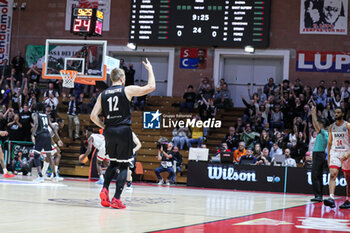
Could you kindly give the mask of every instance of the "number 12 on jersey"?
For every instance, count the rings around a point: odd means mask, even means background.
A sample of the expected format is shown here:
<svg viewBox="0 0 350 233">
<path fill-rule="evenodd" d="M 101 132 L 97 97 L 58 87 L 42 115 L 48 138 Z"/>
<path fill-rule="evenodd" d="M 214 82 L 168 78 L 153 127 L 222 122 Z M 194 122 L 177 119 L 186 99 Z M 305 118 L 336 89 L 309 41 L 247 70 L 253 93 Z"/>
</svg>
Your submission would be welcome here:
<svg viewBox="0 0 350 233">
<path fill-rule="evenodd" d="M 109 97 L 107 100 L 109 104 L 109 110 L 110 112 L 117 111 L 120 109 L 117 107 L 119 99 L 118 100 L 118 96 L 113 96 L 115 97 Z"/>
</svg>

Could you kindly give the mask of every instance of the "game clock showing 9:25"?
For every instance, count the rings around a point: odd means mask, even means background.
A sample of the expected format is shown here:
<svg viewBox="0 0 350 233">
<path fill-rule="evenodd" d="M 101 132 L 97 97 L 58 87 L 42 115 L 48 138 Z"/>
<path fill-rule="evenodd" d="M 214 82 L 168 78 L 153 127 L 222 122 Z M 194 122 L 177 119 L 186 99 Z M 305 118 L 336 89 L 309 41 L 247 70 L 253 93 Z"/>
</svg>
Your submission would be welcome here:
<svg viewBox="0 0 350 233">
<path fill-rule="evenodd" d="M 103 20 L 103 16 L 104 18 L 103 12 L 97 9 L 83 8 L 75 8 L 72 10 L 71 25 L 71 33 L 78 35 L 85 36 L 102 36 Z"/>
</svg>

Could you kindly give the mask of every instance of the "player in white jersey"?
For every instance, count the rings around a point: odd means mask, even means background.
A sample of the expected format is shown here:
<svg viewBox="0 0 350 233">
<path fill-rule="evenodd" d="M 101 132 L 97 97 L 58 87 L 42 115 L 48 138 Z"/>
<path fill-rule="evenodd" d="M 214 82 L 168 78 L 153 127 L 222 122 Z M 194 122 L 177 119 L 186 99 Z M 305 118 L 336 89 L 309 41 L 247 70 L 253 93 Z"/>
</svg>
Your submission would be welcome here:
<svg viewBox="0 0 350 233">
<path fill-rule="evenodd" d="M 58 178 L 57 179 L 62 182 L 63 178 L 59 176 L 58 170 L 59 164 L 61 157 L 61 151 L 60 149 L 54 140 L 55 135 L 53 130 L 57 130 L 56 131 L 58 134 L 59 130 L 63 129 L 64 125 L 64 120 L 60 118 L 58 118 L 57 121 L 52 123 L 53 129 L 49 128 L 49 132 L 51 136 L 52 149 L 54 152 L 54 168 Z M 46 173 L 48 169 L 49 165 L 50 164 L 46 161 L 44 161 L 42 172 L 44 178 L 47 179 L 53 179 L 53 172 L 51 177 L 47 177 Z"/>
<path fill-rule="evenodd" d="M 100 134 L 94 134 L 92 128 L 88 126 L 85 130 L 84 134 L 88 140 L 88 144 L 86 152 L 81 156 L 79 157 L 79 161 L 81 162 L 89 155 L 92 150 L 92 146 L 94 146 L 97 151 L 98 149 L 96 162 L 99 179 L 96 183 L 97 184 L 103 184 L 104 180 L 104 178 L 102 172 L 102 164 L 107 167 L 109 163 L 110 160 L 108 155 L 106 155 L 105 144 L 105 139 L 104 135 Z"/>
<path fill-rule="evenodd" d="M 350 160 L 344 158 L 350 149 L 350 124 L 343 120 L 344 114 L 344 110 L 341 108 L 336 108 L 334 113 L 336 122 L 329 126 L 329 131 L 328 146 L 327 150 L 328 154 L 328 164 L 330 172 L 330 176 L 329 187 L 330 198 L 324 200 L 324 204 L 329 207 L 334 208 L 335 207 L 334 194 L 336 185 L 335 184 L 336 178 L 338 175 L 339 169 L 342 168 L 346 179 L 348 183 L 347 188 L 349 199 Z M 346 200 L 344 204 L 339 207 L 341 208 L 350 208 L 350 200 Z"/>
</svg>

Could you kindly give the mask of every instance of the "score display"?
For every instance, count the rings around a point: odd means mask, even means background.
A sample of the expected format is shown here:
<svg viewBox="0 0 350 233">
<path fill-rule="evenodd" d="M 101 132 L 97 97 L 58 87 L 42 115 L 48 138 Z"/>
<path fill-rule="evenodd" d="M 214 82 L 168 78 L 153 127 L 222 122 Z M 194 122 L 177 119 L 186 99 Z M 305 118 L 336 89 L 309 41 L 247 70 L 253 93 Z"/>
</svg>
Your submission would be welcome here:
<svg viewBox="0 0 350 233">
<path fill-rule="evenodd" d="M 270 0 L 131 0 L 131 13 L 129 41 L 137 44 L 152 45 L 188 45 L 234 47 L 242 47 L 248 45 L 256 47 L 268 47 L 269 41 Z"/>
<path fill-rule="evenodd" d="M 103 16 L 104 18 L 103 12 L 97 9 L 78 8 L 74 8 L 72 11 L 71 24 L 71 33 L 79 35 L 88 36 L 102 36 L 103 20 Z"/>
</svg>

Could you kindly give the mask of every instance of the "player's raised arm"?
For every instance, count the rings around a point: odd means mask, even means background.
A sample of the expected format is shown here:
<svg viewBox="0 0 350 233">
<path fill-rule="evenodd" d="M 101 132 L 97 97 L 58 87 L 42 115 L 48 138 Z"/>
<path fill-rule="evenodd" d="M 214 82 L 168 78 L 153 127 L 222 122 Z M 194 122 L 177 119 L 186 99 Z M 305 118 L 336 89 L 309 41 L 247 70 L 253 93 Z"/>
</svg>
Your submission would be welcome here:
<svg viewBox="0 0 350 233">
<path fill-rule="evenodd" d="M 148 59 L 146 57 L 146 62 L 142 62 L 145 67 L 148 71 L 148 81 L 147 85 L 141 87 L 141 86 L 132 85 L 125 87 L 125 93 L 128 99 L 131 100 L 133 96 L 142 96 L 150 93 L 156 89 L 156 84 L 152 66 Z"/>
<path fill-rule="evenodd" d="M 101 99 L 101 95 L 99 95 L 97 99 L 96 103 L 91 113 L 90 117 L 91 121 L 92 121 L 98 126 L 103 129 L 105 128 L 105 126 L 104 124 L 99 117 L 99 115 L 102 111 Z"/>
</svg>

